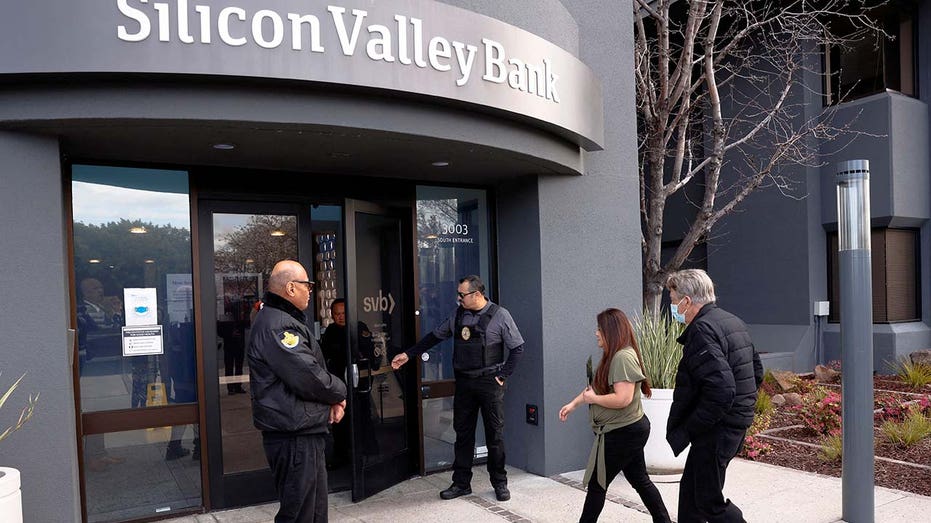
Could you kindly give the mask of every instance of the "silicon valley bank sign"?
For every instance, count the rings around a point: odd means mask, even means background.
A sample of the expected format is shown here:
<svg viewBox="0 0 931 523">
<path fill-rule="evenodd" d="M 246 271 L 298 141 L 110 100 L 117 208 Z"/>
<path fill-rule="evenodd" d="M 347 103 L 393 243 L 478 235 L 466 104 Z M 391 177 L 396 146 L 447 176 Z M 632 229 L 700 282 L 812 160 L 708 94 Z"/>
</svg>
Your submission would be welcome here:
<svg viewBox="0 0 931 523">
<path fill-rule="evenodd" d="M 589 150 L 600 149 L 604 140 L 603 97 L 600 82 L 587 66 L 566 50 L 533 34 L 490 17 L 431 0 L 302 0 L 82 0 L 74 3 L 57 0 L 32 0 L 8 3 L 0 20 L 0 33 L 7 44 L 0 48 L 0 75 L 47 73 L 130 73 L 244 77 L 297 80 L 399 92 L 457 104 L 469 104 L 504 113 L 557 134 Z"/>
<path fill-rule="evenodd" d="M 283 14 L 267 9 L 258 10 L 251 14 L 241 7 L 231 6 L 222 8 L 214 16 L 209 5 L 193 5 L 193 21 L 188 0 L 178 0 L 174 6 L 164 2 L 152 2 L 153 14 L 130 4 L 149 4 L 148 0 L 116 0 L 120 13 L 135 23 L 117 26 L 118 39 L 129 42 L 140 42 L 152 37 L 154 25 L 160 42 L 171 42 L 174 37 L 186 44 L 212 44 L 214 31 L 222 44 L 237 47 L 252 44 L 265 49 L 278 49 L 288 36 L 290 50 L 324 54 L 327 50 L 322 44 L 321 32 L 328 29 L 335 32 L 343 55 L 353 57 L 363 46 L 368 59 L 422 68 L 430 67 L 439 72 L 455 71 L 455 85 L 462 87 L 473 77 L 479 46 L 434 35 L 427 43 L 424 37 L 423 20 L 399 14 L 394 15 L 392 26 L 367 23 L 369 11 L 353 8 L 350 15 L 343 6 L 326 5 L 327 15 L 323 24 L 317 15 L 290 12 Z M 499 84 L 506 84 L 512 89 L 542 97 L 554 103 L 560 103 L 556 84 L 560 77 L 553 72 L 551 59 L 543 58 L 541 64 L 530 64 L 516 57 L 507 58 L 503 44 L 488 38 L 482 38 L 482 80 Z M 192 23 L 200 29 L 196 40 L 191 31 Z"/>
</svg>

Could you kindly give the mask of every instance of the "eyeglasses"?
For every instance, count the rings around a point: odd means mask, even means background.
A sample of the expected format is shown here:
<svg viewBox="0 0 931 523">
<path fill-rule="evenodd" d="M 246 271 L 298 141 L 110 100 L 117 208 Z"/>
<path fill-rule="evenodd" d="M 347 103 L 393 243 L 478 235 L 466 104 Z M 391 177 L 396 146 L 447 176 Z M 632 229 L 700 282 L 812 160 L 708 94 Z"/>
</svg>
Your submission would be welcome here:
<svg viewBox="0 0 931 523">
<path fill-rule="evenodd" d="M 289 282 L 294 283 L 296 283 L 305 284 L 308 290 L 309 291 L 313 289 L 315 281 L 305 280 L 292 280 Z"/>
<path fill-rule="evenodd" d="M 460 300 L 461 299 L 462 299 L 469 295 L 470 295 L 475 293 L 479 291 L 473 291 L 465 293 L 459 292 L 457 290 L 457 294 Z"/>
</svg>

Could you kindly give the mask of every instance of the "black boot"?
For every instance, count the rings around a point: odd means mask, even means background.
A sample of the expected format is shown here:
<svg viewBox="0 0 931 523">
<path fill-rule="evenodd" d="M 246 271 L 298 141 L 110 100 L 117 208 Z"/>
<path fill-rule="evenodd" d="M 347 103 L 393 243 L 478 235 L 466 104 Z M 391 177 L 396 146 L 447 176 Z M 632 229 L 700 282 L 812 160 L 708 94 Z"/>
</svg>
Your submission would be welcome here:
<svg viewBox="0 0 931 523">
<path fill-rule="evenodd" d="M 165 459 L 167 461 L 175 460 L 188 455 L 191 451 L 181 446 L 181 442 L 178 440 L 171 440 L 166 450 Z"/>
</svg>

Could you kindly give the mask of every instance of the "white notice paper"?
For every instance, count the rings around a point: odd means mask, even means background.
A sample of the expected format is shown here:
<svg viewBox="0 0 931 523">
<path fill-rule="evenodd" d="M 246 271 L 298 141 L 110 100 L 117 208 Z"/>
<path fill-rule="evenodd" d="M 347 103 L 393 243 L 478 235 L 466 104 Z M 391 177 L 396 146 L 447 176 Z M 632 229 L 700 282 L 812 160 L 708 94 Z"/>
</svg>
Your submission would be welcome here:
<svg viewBox="0 0 931 523">
<path fill-rule="evenodd" d="M 156 288 L 124 288 L 125 325 L 130 326 L 154 325 L 158 324 L 157 315 L 157 299 Z"/>
<path fill-rule="evenodd" d="M 122 327 L 122 350 L 123 356 L 158 355 L 163 354 L 163 334 L 161 325 L 152 325 L 141 327 Z"/>
</svg>

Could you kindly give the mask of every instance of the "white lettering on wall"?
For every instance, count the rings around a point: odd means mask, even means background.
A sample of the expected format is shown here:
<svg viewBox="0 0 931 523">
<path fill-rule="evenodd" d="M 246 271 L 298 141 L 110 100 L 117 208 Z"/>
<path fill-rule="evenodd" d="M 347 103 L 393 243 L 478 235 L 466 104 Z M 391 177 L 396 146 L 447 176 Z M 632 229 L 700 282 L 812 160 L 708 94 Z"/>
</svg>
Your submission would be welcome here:
<svg viewBox="0 0 931 523">
<path fill-rule="evenodd" d="M 154 3 L 153 5 L 158 13 L 159 19 L 159 40 L 163 42 L 170 42 L 170 21 L 168 9 L 168 5 L 164 3 Z"/>
<path fill-rule="evenodd" d="M 366 54 L 373 60 L 383 60 L 387 62 L 394 62 L 396 58 L 392 55 L 391 40 L 391 35 L 389 30 L 386 26 L 380 25 L 370 25 L 367 29 L 371 36 L 366 47 Z M 374 37 L 372 33 L 378 33 L 378 38 Z"/>
<path fill-rule="evenodd" d="M 228 7 L 221 10 L 218 16 L 218 30 L 221 41 L 231 46 L 244 46 L 247 42 L 246 37 L 241 37 L 235 38 L 231 36 L 230 29 L 230 18 L 234 15 L 241 21 L 245 21 L 246 17 L 246 13 L 243 9 L 236 7 Z"/>
<path fill-rule="evenodd" d="M 467 45 L 459 41 L 453 42 L 454 49 L 455 47 L 460 73 L 460 77 L 456 82 L 456 86 L 463 86 L 468 82 L 474 61 L 474 56 L 478 48 L 473 45 Z M 468 51 L 464 56 L 463 51 Z"/>
<path fill-rule="evenodd" d="M 195 40 L 189 31 L 188 12 L 188 0 L 178 0 L 178 29 L 179 39 L 184 43 L 189 44 L 194 43 Z"/>
<path fill-rule="evenodd" d="M 439 71 L 449 71 L 452 67 L 447 63 L 441 63 L 438 58 L 451 58 L 451 54 L 449 42 L 445 38 L 437 36 L 431 39 L 428 52 L 430 65 L 435 69 Z"/>
<path fill-rule="evenodd" d="M 414 64 L 421 68 L 425 68 L 427 64 L 423 57 L 423 49 L 422 44 L 423 40 L 422 31 L 422 20 L 415 18 L 411 18 L 411 23 L 414 28 Z"/>
<path fill-rule="evenodd" d="M 155 28 L 159 42 L 170 43 L 174 37 L 184 44 L 212 44 L 214 30 L 223 44 L 235 47 L 253 45 L 263 49 L 278 49 L 289 38 L 291 50 L 324 53 L 323 35 L 336 36 L 342 55 L 355 57 L 359 48 L 364 46 L 364 54 L 370 60 L 420 68 L 430 68 L 441 73 L 453 71 L 451 80 L 459 87 L 467 85 L 473 77 L 472 72 L 478 67 L 482 68 L 481 80 L 559 103 L 558 82 L 551 59 L 546 57 L 538 61 L 528 61 L 508 54 L 503 44 L 491 38 L 481 38 L 485 63 L 476 65 L 479 47 L 472 43 L 449 39 L 441 35 L 425 35 L 424 20 L 402 14 L 395 14 L 388 18 L 389 24 L 365 23 L 370 12 L 353 8 L 347 15 L 347 8 L 335 5 L 325 6 L 333 27 L 324 27 L 317 15 L 305 13 L 282 13 L 269 9 L 259 9 L 252 13 L 241 7 L 231 6 L 222 9 L 214 16 L 210 5 L 191 5 L 191 0 L 169 0 L 158 2 L 147 0 L 115 0 L 117 10 L 126 21 L 117 25 L 117 39 L 127 42 L 141 42 L 150 38 Z M 200 35 L 192 34 L 194 28 Z M 192 23 L 192 17 L 200 21 Z"/>
<path fill-rule="evenodd" d="M 351 38 L 347 33 L 345 23 L 343 16 L 346 10 L 344 8 L 336 6 L 328 6 L 328 10 L 332 15 L 343 53 L 348 56 L 352 56 L 355 52 L 355 48 L 363 20 L 367 16 L 367 12 L 353 8 L 352 14 L 356 19 L 352 31 Z"/>
<path fill-rule="evenodd" d="M 117 0 L 117 6 L 121 14 L 136 21 L 139 25 L 139 29 L 135 34 L 130 34 L 125 25 L 119 25 L 117 29 L 118 38 L 125 41 L 134 42 L 145 40 L 149 35 L 151 31 L 151 25 L 149 20 L 143 11 L 128 6 L 127 0 Z M 147 3 L 149 0 L 138 0 L 142 3 Z"/>
<path fill-rule="evenodd" d="M 397 21 L 398 29 L 398 39 L 399 43 L 398 50 L 398 59 L 401 64 L 405 65 L 409 65 L 412 63 L 408 54 L 407 35 L 407 18 L 401 15 L 397 15 L 393 18 Z"/>
<path fill-rule="evenodd" d="M 311 44 L 310 51 L 315 52 L 323 53 L 324 49 L 320 41 L 320 25 L 319 20 L 316 16 L 310 15 L 306 15 L 302 16 L 294 13 L 289 13 L 288 17 L 292 22 L 292 50 L 303 50 L 302 35 L 302 30 L 301 26 L 306 23 L 309 27 L 309 32 Z"/>
<path fill-rule="evenodd" d="M 201 20 L 200 29 L 201 43 L 207 44 L 211 43 L 211 28 L 212 26 L 210 22 L 210 6 L 196 6 L 195 10 L 200 16 L 200 22 Z"/>
<path fill-rule="evenodd" d="M 254 16 L 252 20 L 252 34 L 257 44 L 264 48 L 270 49 L 278 47 L 282 43 L 284 36 L 283 20 L 276 12 L 268 10 L 260 10 Z M 269 19 L 272 23 L 273 31 L 271 40 L 266 40 L 263 31 L 263 23 L 265 19 Z"/>
<path fill-rule="evenodd" d="M 496 83 L 504 83 L 506 71 L 504 64 L 504 51 L 503 46 L 499 43 L 483 37 L 482 41 L 485 46 L 485 73 L 483 77 L 484 80 Z"/>
</svg>

